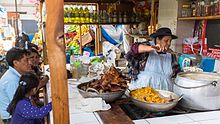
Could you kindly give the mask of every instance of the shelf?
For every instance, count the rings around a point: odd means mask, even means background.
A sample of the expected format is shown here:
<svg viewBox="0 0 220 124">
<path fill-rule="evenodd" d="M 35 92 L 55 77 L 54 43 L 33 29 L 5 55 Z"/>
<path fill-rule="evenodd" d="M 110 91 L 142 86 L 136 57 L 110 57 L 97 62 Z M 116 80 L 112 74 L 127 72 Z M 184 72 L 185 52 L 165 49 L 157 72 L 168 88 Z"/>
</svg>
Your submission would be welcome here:
<svg viewBox="0 0 220 124">
<path fill-rule="evenodd" d="M 64 25 L 113 25 L 120 24 L 127 25 L 134 24 L 138 24 L 138 22 L 136 23 L 64 23 Z"/>
<path fill-rule="evenodd" d="M 181 21 L 182 19 L 182 21 L 187 20 L 203 20 L 216 19 L 220 19 L 220 15 L 216 15 L 218 16 L 210 16 L 196 17 L 180 17 L 177 19 Z"/>
</svg>

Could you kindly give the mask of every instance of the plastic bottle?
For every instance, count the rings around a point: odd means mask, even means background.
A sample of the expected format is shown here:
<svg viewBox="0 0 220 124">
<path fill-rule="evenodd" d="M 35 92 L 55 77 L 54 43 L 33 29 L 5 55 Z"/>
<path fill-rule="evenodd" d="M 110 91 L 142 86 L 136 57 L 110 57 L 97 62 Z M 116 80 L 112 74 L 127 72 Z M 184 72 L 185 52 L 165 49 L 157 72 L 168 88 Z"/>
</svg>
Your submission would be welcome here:
<svg viewBox="0 0 220 124">
<path fill-rule="evenodd" d="M 74 5 L 72 8 L 71 6 L 70 12 L 71 10 L 70 19 L 69 18 L 70 22 L 74 23 L 75 19 L 75 10 Z"/>
<path fill-rule="evenodd" d="M 93 20 L 94 13 L 93 12 L 93 7 L 91 6 L 89 10 L 89 22 L 91 23 L 95 22 Z"/>
<path fill-rule="evenodd" d="M 88 7 L 86 6 L 84 10 L 85 19 L 85 23 L 89 23 L 90 21 L 89 17 L 90 15 Z"/>
<path fill-rule="evenodd" d="M 80 18 L 80 23 L 84 23 L 85 21 L 85 15 L 84 11 L 83 6 L 80 6 L 79 12 Z"/>
<path fill-rule="evenodd" d="M 64 23 L 68 23 L 68 11 L 69 11 L 67 6 L 66 8 L 65 6 L 64 15 Z"/>
<path fill-rule="evenodd" d="M 74 23 L 79 23 L 80 22 L 80 18 L 78 6 L 76 6 L 75 9 L 75 18 Z"/>
<path fill-rule="evenodd" d="M 196 15 L 196 3 L 193 1 L 191 5 L 192 12 L 192 16 L 195 17 Z"/>
</svg>

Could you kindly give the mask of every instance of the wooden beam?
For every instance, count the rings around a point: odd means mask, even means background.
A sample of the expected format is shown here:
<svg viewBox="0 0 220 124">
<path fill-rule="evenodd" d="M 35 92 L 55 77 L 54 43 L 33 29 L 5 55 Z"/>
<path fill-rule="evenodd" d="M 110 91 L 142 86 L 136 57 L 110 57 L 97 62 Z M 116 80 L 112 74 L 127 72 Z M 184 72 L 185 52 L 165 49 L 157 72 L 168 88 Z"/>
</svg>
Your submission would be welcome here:
<svg viewBox="0 0 220 124">
<path fill-rule="evenodd" d="M 51 92 L 52 100 L 53 116 L 53 120 L 54 124 L 69 124 L 69 112 L 68 93 L 67 77 L 66 64 L 65 46 L 64 39 L 64 19 L 63 21 L 64 15 L 64 10 L 63 5 L 64 7 L 64 1 L 62 0 L 46 0 L 46 10 L 47 14 L 46 25 L 46 43 L 48 51 L 48 56 L 50 71 Z"/>
</svg>

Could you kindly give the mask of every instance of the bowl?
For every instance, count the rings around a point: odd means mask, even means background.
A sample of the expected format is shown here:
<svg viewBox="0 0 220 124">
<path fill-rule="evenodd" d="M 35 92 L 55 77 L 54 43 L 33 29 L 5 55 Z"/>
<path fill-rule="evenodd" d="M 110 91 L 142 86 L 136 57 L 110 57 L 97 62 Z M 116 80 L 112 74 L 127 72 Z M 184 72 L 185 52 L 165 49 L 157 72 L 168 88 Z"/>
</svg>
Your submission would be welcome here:
<svg viewBox="0 0 220 124">
<path fill-rule="evenodd" d="M 80 94 L 85 98 L 91 98 L 100 97 L 104 100 L 106 101 L 104 102 L 112 102 L 120 98 L 121 98 L 121 96 L 125 93 L 126 89 L 121 91 L 113 92 L 99 93 L 96 89 L 92 88 L 87 88 L 87 90 L 86 91 L 80 88 L 83 86 L 87 84 L 88 83 L 90 83 L 88 82 L 86 83 L 84 83 L 77 85 L 77 88 Z"/>
<path fill-rule="evenodd" d="M 153 112 L 162 112 L 167 111 L 171 109 L 177 105 L 178 101 L 180 101 L 182 98 L 182 96 L 179 96 L 172 92 L 163 90 L 157 90 L 159 93 L 160 94 L 165 97 L 170 97 L 170 95 L 173 100 L 171 102 L 165 103 L 154 103 L 144 102 L 132 97 L 129 92 L 129 96 L 130 96 L 132 101 L 136 106 L 148 111 Z"/>
</svg>

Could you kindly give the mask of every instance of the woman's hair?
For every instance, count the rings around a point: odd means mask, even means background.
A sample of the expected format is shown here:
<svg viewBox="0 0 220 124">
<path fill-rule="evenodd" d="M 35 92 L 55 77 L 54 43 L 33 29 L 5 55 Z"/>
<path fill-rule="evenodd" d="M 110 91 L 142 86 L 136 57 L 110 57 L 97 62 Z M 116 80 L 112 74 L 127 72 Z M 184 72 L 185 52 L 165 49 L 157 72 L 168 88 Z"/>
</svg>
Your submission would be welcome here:
<svg viewBox="0 0 220 124">
<path fill-rule="evenodd" d="M 26 97 L 24 96 L 34 88 L 37 88 L 39 83 L 39 80 L 35 73 L 30 72 L 28 73 L 27 73 L 21 76 L 19 83 L 19 85 L 16 91 L 12 100 L 7 109 L 7 110 L 10 114 L 11 116 L 14 111 L 18 102 L 24 98 Z"/>
<path fill-rule="evenodd" d="M 159 38 L 157 39 L 162 40 L 163 37 L 165 37 L 165 35 L 160 35 L 155 38 L 154 39 L 155 45 L 156 43 L 156 38 Z"/>
</svg>

